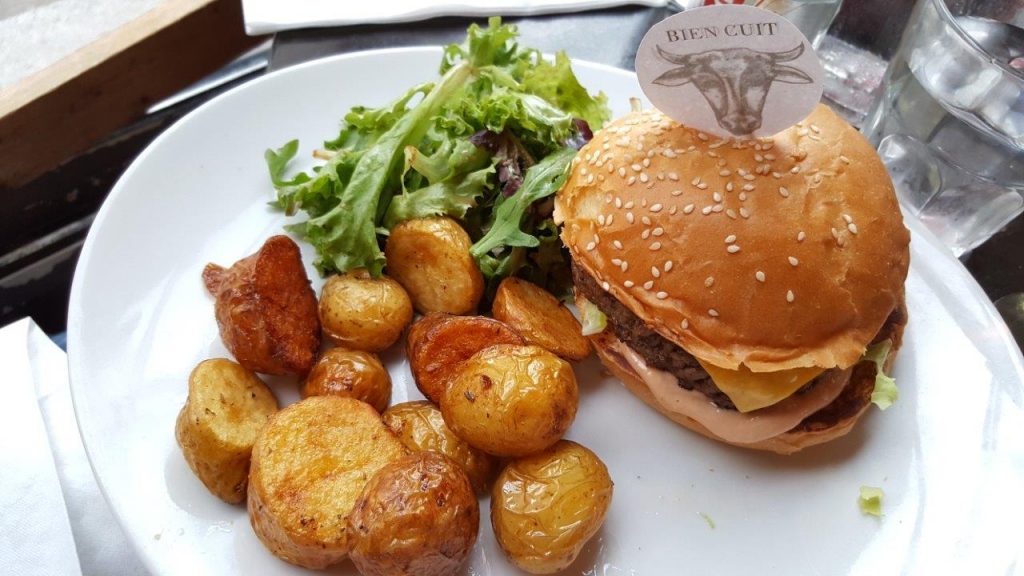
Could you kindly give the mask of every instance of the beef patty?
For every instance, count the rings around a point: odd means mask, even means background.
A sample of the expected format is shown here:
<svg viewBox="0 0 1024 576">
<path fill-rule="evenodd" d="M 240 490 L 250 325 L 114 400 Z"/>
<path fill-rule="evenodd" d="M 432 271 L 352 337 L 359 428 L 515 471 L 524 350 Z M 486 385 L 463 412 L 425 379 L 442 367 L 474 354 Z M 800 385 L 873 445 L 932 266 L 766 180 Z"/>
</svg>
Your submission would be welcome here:
<svg viewBox="0 0 1024 576">
<path fill-rule="evenodd" d="M 735 410 L 735 406 L 726 394 L 717 387 L 709 375 L 694 356 L 650 328 L 617 299 L 599 286 L 597 280 L 573 262 L 572 271 L 575 286 L 579 293 L 596 306 L 608 317 L 608 323 L 616 337 L 643 357 L 647 364 L 653 368 L 672 374 L 677 378 L 679 386 L 705 394 L 715 404 L 721 408 Z M 905 323 L 904 310 L 898 306 L 892 312 L 873 342 L 878 342 L 891 337 L 897 326 Z M 817 382 L 817 377 L 795 393 L 800 394 L 812 388 Z"/>
</svg>

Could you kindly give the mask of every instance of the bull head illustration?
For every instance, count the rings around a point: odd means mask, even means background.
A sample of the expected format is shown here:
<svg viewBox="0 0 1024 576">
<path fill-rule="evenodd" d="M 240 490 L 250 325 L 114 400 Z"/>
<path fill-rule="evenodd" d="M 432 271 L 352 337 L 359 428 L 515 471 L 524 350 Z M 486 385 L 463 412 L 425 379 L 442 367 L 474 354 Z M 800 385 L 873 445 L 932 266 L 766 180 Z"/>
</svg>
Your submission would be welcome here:
<svg viewBox="0 0 1024 576">
<path fill-rule="evenodd" d="M 749 135 L 761 126 L 763 108 L 769 89 L 774 82 L 797 84 L 808 84 L 814 81 L 802 70 L 781 63 L 798 59 L 805 51 L 802 43 L 794 48 L 780 52 L 763 52 L 745 48 L 720 49 L 685 55 L 672 54 L 657 46 L 657 53 L 664 60 L 678 65 L 652 81 L 657 84 L 667 86 L 681 86 L 692 82 L 711 107 L 720 126 L 737 136 Z"/>
</svg>

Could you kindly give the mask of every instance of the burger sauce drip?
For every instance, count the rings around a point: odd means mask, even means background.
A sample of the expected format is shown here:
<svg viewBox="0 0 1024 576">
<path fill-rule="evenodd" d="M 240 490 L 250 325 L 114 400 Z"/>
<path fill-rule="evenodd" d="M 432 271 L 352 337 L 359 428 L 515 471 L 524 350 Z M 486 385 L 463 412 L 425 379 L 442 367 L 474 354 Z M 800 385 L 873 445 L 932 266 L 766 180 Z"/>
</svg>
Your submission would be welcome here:
<svg viewBox="0 0 1024 576">
<path fill-rule="evenodd" d="M 692 418 L 724 441 L 739 444 L 752 444 L 780 435 L 794 428 L 805 418 L 829 404 L 838 397 L 849 380 L 851 369 L 832 370 L 823 374 L 814 387 L 804 393 L 791 396 L 771 406 L 745 413 L 719 408 L 703 394 L 680 387 L 676 377 L 667 372 L 650 368 L 639 354 L 617 340 L 611 347 L 615 353 L 625 360 L 647 385 L 658 402 L 666 410 Z"/>
</svg>

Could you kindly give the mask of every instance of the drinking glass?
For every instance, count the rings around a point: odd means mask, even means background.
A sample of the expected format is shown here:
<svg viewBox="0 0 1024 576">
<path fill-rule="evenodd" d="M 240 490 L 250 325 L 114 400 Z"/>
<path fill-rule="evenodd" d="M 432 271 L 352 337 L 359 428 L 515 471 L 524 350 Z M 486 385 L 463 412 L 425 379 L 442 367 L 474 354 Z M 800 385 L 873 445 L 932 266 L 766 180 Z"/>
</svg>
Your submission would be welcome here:
<svg viewBox="0 0 1024 576">
<path fill-rule="evenodd" d="M 863 130 L 877 148 L 891 175 L 904 208 L 927 225 L 959 256 L 978 246 L 1024 210 L 1024 28 L 1024 3 L 1020 0 L 919 0 L 883 82 L 884 90 Z"/>
</svg>

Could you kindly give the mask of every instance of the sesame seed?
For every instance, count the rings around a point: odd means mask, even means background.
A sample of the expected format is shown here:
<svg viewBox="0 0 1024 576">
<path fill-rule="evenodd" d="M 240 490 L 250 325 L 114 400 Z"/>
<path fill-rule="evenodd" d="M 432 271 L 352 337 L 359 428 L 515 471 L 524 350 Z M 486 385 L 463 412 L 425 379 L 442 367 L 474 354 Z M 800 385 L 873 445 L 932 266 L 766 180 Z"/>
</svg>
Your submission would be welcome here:
<svg viewBox="0 0 1024 576">
<path fill-rule="evenodd" d="M 636 182 L 637 178 L 634 176 L 630 176 L 627 181 L 627 185 L 632 185 Z"/>
<path fill-rule="evenodd" d="M 671 216 L 672 215 L 676 214 L 678 208 L 676 205 L 672 205 L 674 206 L 671 206 L 668 212 Z"/>
<path fill-rule="evenodd" d="M 783 187 L 780 186 L 778 192 L 779 190 L 779 193 L 782 197 L 787 198 L 789 197 L 790 193 L 787 188 Z"/>
<path fill-rule="evenodd" d="M 718 213 L 723 211 L 723 204 L 717 204 L 712 207 L 712 212 Z"/>
<path fill-rule="evenodd" d="M 652 232 L 653 236 L 658 237 L 664 234 L 664 229 L 661 227 L 656 227 Z"/>
<path fill-rule="evenodd" d="M 651 273 L 654 278 L 659 278 L 661 274 L 661 272 L 656 266 L 652 266 L 651 269 Z"/>
<path fill-rule="evenodd" d="M 741 207 L 739 210 L 740 216 L 746 219 L 750 217 L 749 211 L 744 207 Z"/>
<path fill-rule="evenodd" d="M 820 128 L 815 124 L 811 124 L 810 127 L 811 131 L 812 131 L 817 134 L 821 132 Z"/>
<path fill-rule="evenodd" d="M 846 223 L 851 223 L 852 221 L 852 217 L 849 215 L 844 213 L 843 215 L 842 213 L 842 218 L 844 219 Z"/>
<path fill-rule="evenodd" d="M 695 207 L 694 204 L 691 203 L 686 205 L 683 209 L 684 214 L 688 214 L 692 213 Z"/>
<path fill-rule="evenodd" d="M 708 147 L 712 149 L 715 149 L 720 147 L 724 145 L 729 141 L 726 140 L 720 140 L 708 146 Z"/>
<path fill-rule="evenodd" d="M 763 162 L 764 158 L 764 156 L 760 154 L 755 154 L 754 158 L 756 162 Z"/>
<path fill-rule="evenodd" d="M 675 158 L 676 154 L 670 149 L 666 149 L 662 151 L 662 155 L 666 157 L 667 158 Z"/>
<path fill-rule="evenodd" d="M 602 282 L 602 288 L 606 291 L 610 290 L 610 286 L 608 282 L 606 281 L 604 282 Z"/>
<path fill-rule="evenodd" d="M 724 240 L 725 244 L 731 244 L 735 242 L 737 238 L 735 234 L 731 234 L 727 236 L 726 236 Z"/>
<path fill-rule="evenodd" d="M 733 244 L 728 246 L 727 251 L 730 253 L 736 253 L 740 251 L 740 246 L 736 245 L 737 244 Z"/>
<path fill-rule="evenodd" d="M 715 202 L 722 202 L 722 196 L 719 192 L 714 192 L 712 197 Z"/>
<path fill-rule="evenodd" d="M 797 266 L 799 263 L 798 259 L 790 255 L 787 259 L 791 266 Z"/>
<path fill-rule="evenodd" d="M 751 181 L 755 180 L 755 176 L 754 176 L 751 174 L 747 174 L 743 176 L 743 178 L 744 180 Z"/>
<path fill-rule="evenodd" d="M 659 299 L 666 299 L 668 295 L 665 291 L 660 291 L 656 293 L 656 297 Z"/>
<path fill-rule="evenodd" d="M 712 211 L 712 207 L 710 206 L 705 206 L 701 211 L 703 215 L 709 215 Z"/>
<path fill-rule="evenodd" d="M 645 168 L 650 166 L 650 161 L 649 157 L 653 155 L 653 151 L 648 152 L 648 157 L 643 159 L 642 164 Z"/>
<path fill-rule="evenodd" d="M 857 227 L 853 222 L 849 223 L 847 227 L 850 232 L 851 233 L 855 235 L 859 232 L 858 231 Z"/>
<path fill-rule="evenodd" d="M 615 197 L 614 202 L 616 208 L 621 208 L 622 206 L 622 202 L 620 197 Z"/>
<path fill-rule="evenodd" d="M 657 203 L 655 204 L 654 204 L 649 208 L 651 212 L 657 213 L 658 212 L 662 210 L 663 206 L 661 203 Z"/>
<path fill-rule="evenodd" d="M 644 148 L 642 142 L 638 142 L 636 145 L 636 149 L 641 152 Z"/>
<path fill-rule="evenodd" d="M 745 192 L 741 192 L 738 196 L 738 199 L 741 201 L 746 201 L 747 199 L 747 195 Z"/>
<path fill-rule="evenodd" d="M 665 273 L 670 272 L 673 266 L 673 262 L 671 260 L 667 260 L 664 264 L 663 269 Z"/>
<path fill-rule="evenodd" d="M 676 189 L 678 190 L 673 190 L 671 193 L 672 196 L 677 197 L 681 195 L 682 194 L 682 190 L 680 190 Z"/>
<path fill-rule="evenodd" d="M 790 169 L 790 171 L 791 173 L 796 174 L 800 172 L 801 168 L 799 166 L 795 166 Z"/>
<path fill-rule="evenodd" d="M 641 173 L 639 178 L 642 183 L 647 183 L 649 180 L 649 176 L 645 173 Z"/>
<path fill-rule="evenodd" d="M 709 140 L 709 138 L 706 134 L 702 133 L 698 133 L 698 135 L 697 135 L 700 140 L 705 142 Z"/>
<path fill-rule="evenodd" d="M 650 235 L 650 230 L 648 229 L 644 229 L 641 235 L 641 239 L 646 240 Z"/>
<path fill-rule="evenodd" d="M 629 265 L 628 261 L 623 261 L 620 267 L 622 271 L 622 272 L 626 272 L 628 269 Z"/>
<path fill-rule="evenodd" d="M 755 186 L 751 184 L 746 184 L 741 188 L 745 191 L 753 191 L 755 188 Z"/>
<path fill-rule="evenodd" d="M 758 282 L 764 283 L 766 278 L 764 272 L 759 270 L 755 272 L 755 277 Z"/>
<path fill-rule="evenodd" d="M 719 171 L 719 175 L 725 177 L 729 176 L 733 173 L 729 170 L 727 169 L 723 169 Z"/>
<path fill-rule="evenodd" d="M 683 319 L 680 324 L 683 330 L 684 328 L 684 330 L 688 329 L 689 325 L 689 323 L 687 319 Z"/>
<path fill-rule="evenodd" d="M 797 131 L 797 135 L 800 136 L 804 136 L 808 134 L 808 130 L 805 128 L 800 127 Z"/>
<path fill-rule="evenodd" d="M 674 172 L 669 172 L 667 176 L 668 176 L 669 180 L 674 181 L 678 181 L 679 179 L 678 174 Z"/>
<path fill-rule="evenodd" d="M 612 258 L 611 260 L 612 264 L 616 266 L 620 266 L 622 262 L 622 260 L 617 258 Z"/>
<path fill-rule="evenodd" d="M 806 235 L 804 231 L 800 231 L 797 236 L 797 240 L 798 242 L 802 242 L 806 237 Z"/>
<path fill-rule="evenodd" d="M 697 186 L 700 182 L 700 176 L 696 177 L 691 181 L 691 185 Z"/>
<path fill-rule="evenodd" d="M 795 298 L 794 293 L 790 290 L 788 290 L 786 294 L 786 298 L 787 302 L 791 303 L 793 302 Z"/>
<path fill-rule="evenodd" d="M 725 188 L 727 192 L 731 192 L 734 190 L 734 186 L 732 182 L 728 182 Z"/>
<path fill-rule="evenodd" d="M 631 210 L 633 207 L 634 209 L 634 202 L 632 201 L 627 201 L 623 207 L 628 210 Z"/>
<path fill-rule="evenodd" d="M 718 318 L 719 314 L 718 311 L 713 308 L 709 308 L 708 311 L 709 316 Z"/>
<path fill-rule="evenodd" d="M 839 233 L 838 229 L 834 228 L 831 228 L 831 233 L 834 238 L 837 239 L 839 238 Z"/>
<path fill-rule="evenodd" d="M 697 184 L 697 188 L 702 190 L 706 190 L 709 186 L 707 183 L 701 182 Z"/>
<path fill-rule="evenodd" d="M 653 288 L 654 282 L 653 280 L 649 280 L 643 284 L 643 288 L 647 290 L 649 290 Z"/>
<path fill-rule="evenodd" d="M 733 209 L 729 208 L 731 209 L 726 209 L 725 214 L 731 219 L 736 219 L 736 213 Z"/>
<path fill-rule="evenodd" d="M 851 162 L 849 158 L 844 155 L 840 155 L 839 158 L 844 164 L 850 164 Z"/>
<path fill-rule="evenodd" d="M 609 226 L 612 224 L 614 216 L 614 214 L 609 214 L 606 219 L 606 225 Z"/>
<path fill-rule="evenodd" d="M 633 224 L 635 219 L 633 213 L 631 212 L 627 212 L 626 214 L 626 218 L 628 223 Z"/>
<path fill-rule="evenodd" d="M 709 288 L 713 286 L 714 282 L 714 278 L 712 276 L 708 276 L 705 281 L 704 283 L 705 287 Z"/>
<path fill-rule="evenodd" d="M 649 226 L 650 226 L 652 222 L 650 218 L 645 215 L 641 217 L 641 221 L 644 225 Z"/>
<path fill-rule="evenodd" d="M 631 288 L 635 285 L 633 281 L 629 280 L 625 280 L 627 281 L 624 281 L 624 286 L 627 288 Z"/>
<path fill-rule="evenodd" d="M 623 248 L 623 246 L 621 242 L 617 240 L 616 240 L 614 241 L 613 242 L 613 246 L 617 249 L 622 250 Z"/>
<path fill-rule="evenodd" d="M 624 167 L 619 167 L 617 172 L 620 177 L 625 177 L 626 171 Z"/>
<path fill-rule="evenodd" d="M 604 214 L 600 214 L 598 217 L 598 221 L 600 225 L 604 226 L 606 222 L 606 218 Z"/>
<path fill-rule="evenodd" d="M 657 241 L 654 241 L 649 247 L 650 251 L 655 251 L 659 250 L 662 246 L 661 242 Z"/>
</svg>

